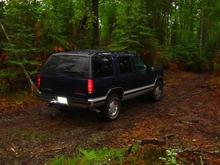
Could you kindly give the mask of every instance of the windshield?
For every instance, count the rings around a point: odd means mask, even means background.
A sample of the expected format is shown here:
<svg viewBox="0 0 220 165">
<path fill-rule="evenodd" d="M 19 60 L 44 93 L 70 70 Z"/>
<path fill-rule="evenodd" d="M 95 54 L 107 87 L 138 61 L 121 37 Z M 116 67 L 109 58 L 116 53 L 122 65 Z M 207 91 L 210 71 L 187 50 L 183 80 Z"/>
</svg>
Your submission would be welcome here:
<svg viewBox="0 0 220 165">
<path fill-rule="evenodd" d="M 46 64 L 42 69 L 42 72 L 45 73 L 55 74 L 56 73 L 65 73 L 73 75 L 75 77 L 88 78 L 89 68 L 89 58 L 87 57 L 82 56 L 66 55 L 59 55 L 57 56 L 51 56 Z"/>
</svg>

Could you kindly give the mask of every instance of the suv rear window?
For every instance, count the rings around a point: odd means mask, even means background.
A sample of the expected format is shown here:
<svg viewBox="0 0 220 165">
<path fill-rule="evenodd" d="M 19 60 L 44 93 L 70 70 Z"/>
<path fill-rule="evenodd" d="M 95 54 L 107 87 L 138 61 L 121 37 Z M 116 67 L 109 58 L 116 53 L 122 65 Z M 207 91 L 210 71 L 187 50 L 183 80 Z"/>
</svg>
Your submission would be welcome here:
<svg viewBox="0 0 220 165">
<path fill-rule="evenodd" d="M 112 57 L 108 56 L 105 56 L 101 55 L 99 56 L 94 56 L 93 59 L 93 77 L 95 78 L 104 77 L 113 76 L 113 70 Z"/>
<path fill-rule="evenodd" d="M 87 78 L 88 78 L 89 72 L 89 58 L 87 57 L 82 56 L 66 55 L 58 55 L 56 56 L 51 56 L 46 64 L 43 68 L 42 71 L 45 73 L 51 73 L 49 74 L 56 73 L 65 73 L 74 75 L 74 77 Z"/>
</svg>

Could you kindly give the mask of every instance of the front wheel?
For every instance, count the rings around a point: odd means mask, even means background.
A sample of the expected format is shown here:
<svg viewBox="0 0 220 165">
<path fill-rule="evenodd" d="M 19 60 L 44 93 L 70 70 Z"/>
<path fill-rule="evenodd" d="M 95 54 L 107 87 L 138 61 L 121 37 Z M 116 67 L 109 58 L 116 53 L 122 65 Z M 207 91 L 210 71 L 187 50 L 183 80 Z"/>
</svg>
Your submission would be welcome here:
<svg viewBox="0 0 220 165">
<path fill-rule="evenodd" d="M 114 94 L 110 95 L 107 99 L 107 100 L 103 110 L 102 109 L 101 113 L 104 118 L 105 119 L 109 121 L 111 121 L 115 120 L 118 116 L 120 111 L 121 103 L 120 97 L 116 94 Z"/>
<path fill-rule="evenodd" d="M 160 101 L 163 97 L 163 83 L 161 81 L 157 81 L 153 90 L 151 94 L 152 100 L 156 102 L 156 101 Z"/>
</svg>

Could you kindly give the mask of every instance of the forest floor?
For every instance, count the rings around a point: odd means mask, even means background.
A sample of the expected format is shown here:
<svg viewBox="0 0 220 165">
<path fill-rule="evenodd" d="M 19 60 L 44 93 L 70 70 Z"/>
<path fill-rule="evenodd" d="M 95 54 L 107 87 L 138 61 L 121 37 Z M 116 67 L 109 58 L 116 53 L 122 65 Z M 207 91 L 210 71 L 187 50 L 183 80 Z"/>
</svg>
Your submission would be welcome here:
<svg viewBox="0 0 220 165">
<path fill-rule="evenodd" d="M 137 140 L 156 139 L 162 139 L 167 136 L 165 147 L 180 149 L 182 157 L 188 161 L 197 164 L 202 157 L 204 163 L 210 164 L 220 164 L 220 77 L 209 73 L 198 74 L 179 71 L 166 71 L 164 98 L 161 102 L 152 103 L 145 97 L 141 97 L 134 100 L 123 103 L 121 114 L 118 120 L 111 122 L 104 122 L 98 114 L 85 110 L 73 110 L 64 113 L 48 107 L 47 104 L 39 101 L 35 98 L 30 96 L 25 98 L 24 102 L 16 102 L 10 98 L 0 97 L 0 164 L 41 164 L 49 161 L 59 155 L 64 155 L 71 156 L 76 151 L 81 148 L 99 148 L 104 146 L 109 147 L 118 148 L 131 145 Z"/>
</svg>

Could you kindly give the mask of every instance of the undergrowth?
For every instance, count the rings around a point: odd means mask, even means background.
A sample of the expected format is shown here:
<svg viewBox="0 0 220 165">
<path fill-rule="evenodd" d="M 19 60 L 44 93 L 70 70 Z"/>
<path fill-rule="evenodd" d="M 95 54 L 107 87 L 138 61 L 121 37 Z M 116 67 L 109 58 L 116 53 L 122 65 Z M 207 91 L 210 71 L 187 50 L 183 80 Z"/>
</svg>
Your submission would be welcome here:
<svg viewBox="0 0 220 165">
<path fill-rule="evenodd" d="M 129 148 L 113 149 L 107 148 L 95 149 L 79 150 L 74 156 L 70 157 L 62 156 L 58 156 L 48 163 L 48 165 L 106 165 L 117 164 L 121 165 L 126 164 L 134 164 L 132 165 L 140 164 L 144 164 L 155 165 L 159 164 L 174 165 L 179 165 L 177 159 L 177 155 L 176 151 L 171 149 L 166 151 L 162 151 L 164 150 L 160 148 L 155 148 L 147 150 L 143 150 L 140 145 L 133 145 L 133 146 Z"/>
</svg>

